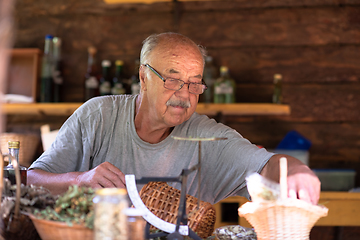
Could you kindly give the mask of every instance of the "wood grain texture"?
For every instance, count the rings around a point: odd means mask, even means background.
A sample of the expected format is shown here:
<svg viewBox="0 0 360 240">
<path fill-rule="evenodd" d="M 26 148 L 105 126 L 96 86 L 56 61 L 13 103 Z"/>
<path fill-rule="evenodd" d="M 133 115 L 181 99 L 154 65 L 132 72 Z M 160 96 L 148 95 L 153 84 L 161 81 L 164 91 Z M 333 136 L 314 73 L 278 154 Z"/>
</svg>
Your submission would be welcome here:
<svg viewBox="0 0 360 240">
<path fill-rule="evenodd" d="M 360 73 L 360 0 L 303 0 L 299 1 L 277 0 L 232 0 L 192 2 L 140 4 L 107 4 L 102 0 L 61 0 L 57 1 L 37 0 L 20 0 L 16 2 L 15 15 L 17 26 L 14 46 L 18 48 L 43 48 L 45 34 L 52 34 L 63 38 L 64 82 L 63 100 L 67 102 L 81 102 L 83 98 L 84 74 L 86 70 L 87 49 L 91 44 L 98 48 L 98 65 L 104 58 L 114 61 L 119 58 L 125 61 L 125 76 L 130 77 L 135 62 L 139 55 L 142 42 L 149 34 L 170 31 L 177 31 L 188 36 L 199 44 L 203 45 L 214 59 L 216 66 L 227 65 L 237 84 L 236 97 L 239 103 L 270 103 L 273 90 L 272 82 L 274 73 L 281 73 L 283 77 L 283 99 L 291 108 L 291 116 L 223 116 L 222 120 L 254 143 L 270 148 L 275 148 L 288 131 L 295 129 L 311 141 L 310 158 L 310 166 L 320 168 L 355 168 L 360 173 Z M 41 123 L 51 122 L 54 126 L 61 126 L 64 120 L 46 116 L 39 116 L 32 118 L 8 116 L 8 130 L 35 131 Z M 360 174 L 357 175 L 357 185 L 360 186 Z"/>
</svg>

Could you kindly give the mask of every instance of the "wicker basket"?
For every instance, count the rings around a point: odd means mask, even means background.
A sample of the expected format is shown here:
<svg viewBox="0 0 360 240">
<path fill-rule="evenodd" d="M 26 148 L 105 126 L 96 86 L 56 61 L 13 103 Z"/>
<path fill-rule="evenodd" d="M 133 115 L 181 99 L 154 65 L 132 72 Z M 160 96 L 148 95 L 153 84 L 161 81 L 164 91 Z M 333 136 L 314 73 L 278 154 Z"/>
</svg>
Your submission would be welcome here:
<svg viewBox="0 0 360 240">
<path fill-rule="evenodd" d="M 38 135 L 34 134 L 28 134 L 8 133 L 4 133 L 0 134 L 0 142 L 1 152 L 6 153 L 8 153 L 8 141 L 20 141 L 19 160 L 20 165 L 27 167 L 29 167 L 33 161 L 34 156 L 38 147 L 39 142 L 40 144 L 40 139 Z"/>
<path fill-rule="evenodd" d="M 158 217 L 167 222 L 174 224 L 176 225 L 178 209 L 180 201 L 180 191 L 168 185 L 164 182 L 150 182 L 142 188 L 139 194 L 142 200 L 149 210 Z M 202 238 L 206 238 L 213 234 L 215 222 L 215 210 L 211 204 L 200 200 L 199 209 L 197 209 L 198 199 L 190 195 L 186 195 L 186 208 L 188 215 L 188 226 Z"/>
<path fill-rule="evenodd" d="M 80 225 L 74 225 L 70 226 L 63 222 L 54 221 L 39 219 L 32 215 L 30 217 L 34 224 L 36 229 L 40 236 L 42 240 L 82 240 L 93 239 L 93 230 Z"/>
<path fill-rule="evenodd" d="M 312 228 L 319 218 L 326 216 L 329 210 L 325 207 L 314 205 L 298 199 L 284 199 L 286 200 L 269 201 L 248 202 L 241 206 L 238 210 L 240 216 L 245 217 L 248 222 L 254 227 L 258 240 L 286 240 L 290 239 L 295 240 L 308 240 L 310 232 Z"/>
</svg>

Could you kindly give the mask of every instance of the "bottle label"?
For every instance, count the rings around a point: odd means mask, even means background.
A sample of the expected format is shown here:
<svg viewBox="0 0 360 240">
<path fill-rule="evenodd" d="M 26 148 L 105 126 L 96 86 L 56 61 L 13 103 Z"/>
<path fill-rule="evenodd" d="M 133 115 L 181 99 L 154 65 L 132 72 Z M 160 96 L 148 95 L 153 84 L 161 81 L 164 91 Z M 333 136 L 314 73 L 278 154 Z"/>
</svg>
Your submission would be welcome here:
<svg viewBox="0 0 360 240">
<path fill-rule="evenodd" d="M 215 94 L 233 94 L 233 88 L 225 83 L 220 83 L 220 84 L 216 86 L 214 90 L 215 92 Z"/>
<path fill-rule="evenodd" d="M 61 72 L 58 70 L 53 70 L 52 74 L 54 83 L 59 85 L 63 84 L 63 78 L 61 76 Z"/>
<path fill-rule="evenodd" d="M 135 83 L 137 84 L 133 84 L 132 83 L 131 88 L 132 95 L 135 95 L 140 93 L 140 83 Z"/>
<path fill-rule="evenodd" d="M 85 84 L 86 88 L 90 89 L 94 89 L 98 88 L 99 84 L 96 77 L 92 76 L 93 77 L 88 77 L 90 78 L 86 79 Z"/>
<path fill-rule="evenodd" d="M 117 83 L 113 85 L 115 86 L 111 89 L 111 93 L 114 95 L 125 94 L 125 90 L 122 84 L 123 83 Z"/>
<path fill-rule="evenodd" d="M 110 94 L 111 92 L 111 86 L 110 82 L 103 82 L 100 86 L 99 90 L 101 95 Z"/>
</svg>

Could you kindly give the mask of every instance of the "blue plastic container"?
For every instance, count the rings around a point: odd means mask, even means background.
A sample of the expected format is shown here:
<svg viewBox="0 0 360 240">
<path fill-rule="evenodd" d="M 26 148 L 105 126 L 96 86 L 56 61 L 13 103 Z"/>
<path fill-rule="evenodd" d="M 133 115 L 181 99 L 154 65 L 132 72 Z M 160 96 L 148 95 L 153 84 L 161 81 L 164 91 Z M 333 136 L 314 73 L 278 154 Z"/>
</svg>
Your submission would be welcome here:
<svg viewBox="0 0 360 240">
<path fill-rule="evenodd" d="M 289 132 L 286 135 L 276 148 L 276 149 L 297 150 L 308 150 L 311 146 L 311 142 L 296 131 L 294 130 Z"/>
</svg>

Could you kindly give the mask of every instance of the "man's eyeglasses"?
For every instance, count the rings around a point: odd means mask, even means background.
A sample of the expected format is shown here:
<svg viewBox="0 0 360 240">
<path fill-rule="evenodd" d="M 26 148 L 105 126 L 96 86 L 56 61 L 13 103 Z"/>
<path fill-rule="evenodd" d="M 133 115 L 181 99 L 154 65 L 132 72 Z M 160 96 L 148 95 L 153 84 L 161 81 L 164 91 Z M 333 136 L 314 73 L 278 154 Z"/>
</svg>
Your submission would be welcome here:
<svg viewBox="0 0 360 240">
<path fill-rule="evenodd" d="M 179 79 L 169 78 L 165 78 L 160 75 L 155 69 L 148 64 L 144 64 L 144 66 L 148 67 L 151 71 L 159 77 L 164 83 L 164 87 L 167 89 L 176 91 L 180 90 L 186 83 L 188 86 L 188 89 L 190 93 L 197 94 L 202 94 L 207 88 L 206 84 L 204 83 L 202 79 L 202 83 L 192 83 L 194 82 L 185 83 L 185 82 Z"/>
</svg>

